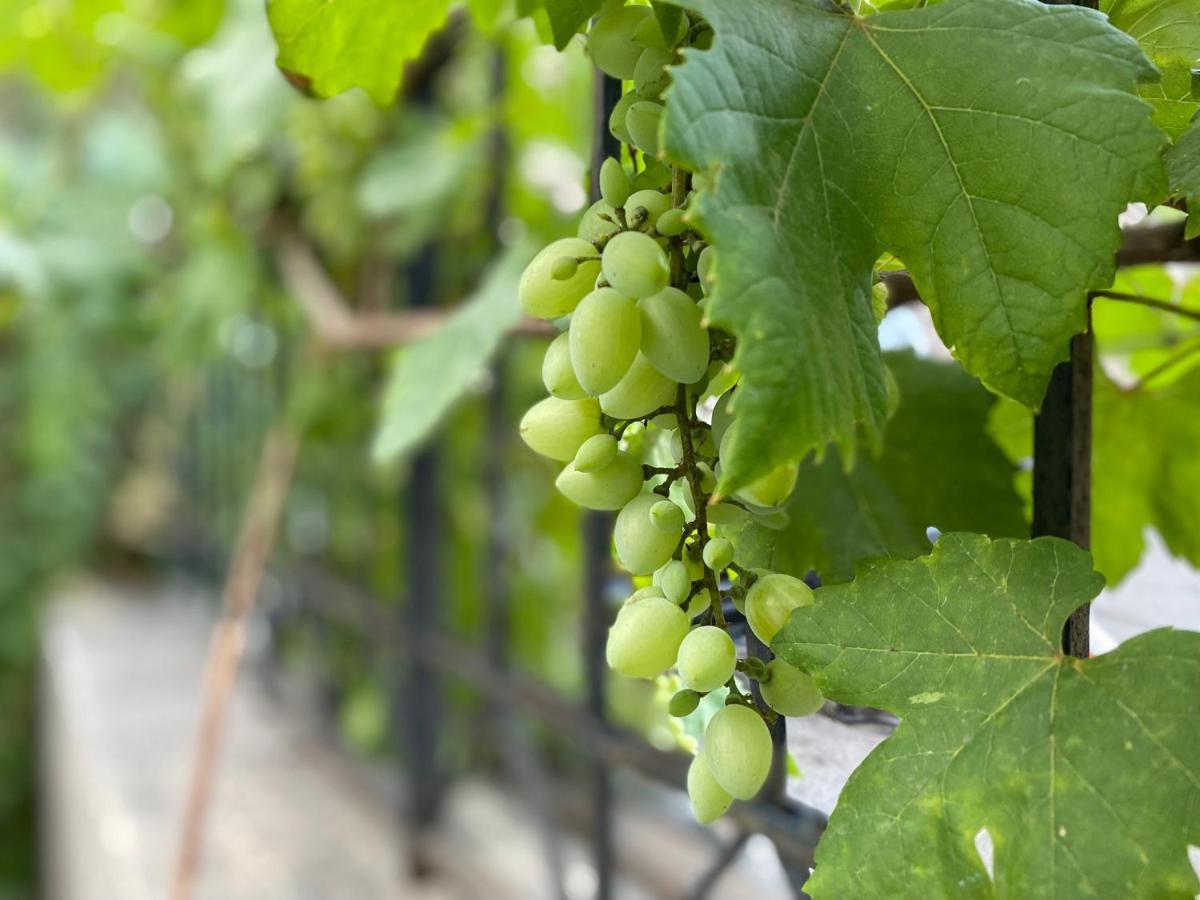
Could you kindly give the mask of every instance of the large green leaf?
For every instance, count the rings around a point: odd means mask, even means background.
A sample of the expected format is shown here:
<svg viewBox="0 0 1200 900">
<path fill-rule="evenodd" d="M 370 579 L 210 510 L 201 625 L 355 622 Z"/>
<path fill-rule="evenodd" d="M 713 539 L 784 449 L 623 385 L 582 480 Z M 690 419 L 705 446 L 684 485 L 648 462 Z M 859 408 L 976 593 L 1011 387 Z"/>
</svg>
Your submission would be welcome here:
<svg viewBox="0 0 1200 900">
<path fill-rule="evenodd" d="M 890 354 L 887 362 L 899 386 L 900 404 L 887 426 L 883 452 L 876 456 L 864 448 L 848 473 L 836 453 L 820 463 L 810 460 L 802 466 L 797 486 L 787 506 L 787 525 L 778 531 L 751 521 L 733 535 L 742 564 L 801 576 L 814 568 L 826 582 L 848 580 L 861 560 L 886 556 L 916 556 L 929 551 L 928 526 L 945 531 L 971 530 L 998 536 L 1022 536 L 1028 533 L 1021 500 L 1014 488 L 1015 467 L 987 433 L 988 417 L 995 398 L 956 365 L 919 360 L 908 354 Z"/>
<path fill-rule="evenodd" d="M 445 20 L 451 0 L 429 0 L 383 3 L 366 0 L 270 0 L 267 13 L 279 47 L 277 62 L 282 70 L 305 77 L 312 91 L 319 96 L 332 96 L 353 87 L 362 87 L 377 103 L 388 103 L 393 99 L 399 85 L 404 65 L 418 55 L 427 39 Z"/>
<path fill-rule="evenodd" d="M 532 254 L 527 246 L 520 245 L 508 251 L 494 263 L 477 293 L 458 310 L 452 319 L 432 334 L 396 354 L 383 402 L 381 419 L 372 450 L 375 461 L 387 461 L 408 452 L 431 434 L 469 389 L 473 381 L 483 372 L 507 333 L 520 320 L 521 312 L 516 299 L 516 290 L 521 273 Z"/>
<path fill-rule="evenodd" d="M 782 461 L 834 440 L 849 448 L 858 422 L 873 436 L 882 430 L 886 394 L 870 301 L 871 267 L 882 250 L 893 251 L 909 267 L 942 336 L 966 367 L 993 388 L 1032 406 L 1039 404 L 1051 369 L 1068 353 L 1068 338 L 1083 327 L 1086 291 L 1111 282 L 1119 234 L 1116 217 L 1130 198 L 1155 199 L 1166 190 L 1161 155 L 1164 138 L 1135 92 L 1137 80 L 1155 73 L 1134 42 L 1092 11 L 1019 0 L 954 0 L 932 7 L 857 18 L 814 0 L 765 0 L 751 5 L 689 0 L 716 27 L 716 44 L 675 70 L 663 136 L 669 157 L 714 176 L 715 187 L 697 197 L 696 220 L 718 249 L 711 316 L 739 336 L 739 365 L 744 375 L 738 427 L 722 478 L 726 491 Z"/>
<path fill-rule="evenodd" d="M 1161 79 L 1143 85 L 1139 92 L 1155 107 L 1155 121 L 1173 138 L 1181 135 L 1200 106 L 1200 97 L 1193 92 L 1190 68 L 1200 56 L 1200 12 L 1194 0 L 1104 0 L 1101 6 L 1115 26 L 1133 36 L 1160 70 Z"/>
<path fill-rule="evenodd" d="M 1186 200 L 1189 208 L 1189 219 L 1186 231 L 1187 238 L 1200 236 L 1200 120 L 1197 120 L 1180 138 L 1177 143 L 1167 154 L 1167 162 L 1171 191 Z"/>
<path fill-rule="evenodd" d="M 1085 552 L 1062 540 L 1012 541 L 959 534 L 942 536 L 931 557 L 868 567 L 850 584 L 822 588 L 812 608 L 797 610 L 772 647 L 784 659 L 813 673 L 823 692 L 837 701 L 888 709 L 902 718 L 898 730 L 869 756 L 847 783 L 816 853 L 816 869 L 806 888 L 815 900 L 854 898 L 1192 898 L 1200 884 L 1188 861 L 1187 846 L 1200 842 L 1200 720 L 1194 713 L 1200 690 L 1200 634 L 1163 629 L 1135 638 L 1109 654 L 1086 661 L 1062 655 L 1059 644 L 1063 622 L 1071 611 L 1096 596 L 1102 585 Z M 994 849 L 992 877 L 981 860 L 974 839 L 985 828 Z"/>
</svg>

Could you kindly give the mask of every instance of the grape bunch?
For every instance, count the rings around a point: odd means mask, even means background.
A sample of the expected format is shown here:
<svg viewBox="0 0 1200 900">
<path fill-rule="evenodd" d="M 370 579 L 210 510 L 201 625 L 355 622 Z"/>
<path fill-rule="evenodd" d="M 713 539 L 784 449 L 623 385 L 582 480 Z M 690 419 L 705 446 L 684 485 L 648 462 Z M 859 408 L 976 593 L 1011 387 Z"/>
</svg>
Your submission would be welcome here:
<svg viewBox="0 0 1200 900">
<path fill-rule="evenodd" d="M 813 603 L 807 584 L 789 575 L 743 569 L 729 535 L 750 517 L 770 514 L 783 504 L 796 484 L 797 464 L 784 465 L 726 499 L 714 497 L 721 456 L 732 432 L 731 400 L 736 394 L 732 337 L 708 326 L 704 310 L 713 287 L 714 251 L 690 225 L 691 175 L 658 159 L 661 98 L 680 45 L 707 46 L 712 30 L 683 16 L 673 41 L 667 41 L 650 6 L 608 6 L 588 32 L 588 50 L 599 69 L 634 86 L 615 106 L 609 128 L 627 148 L 630 166 L 608 158 L 599 172 L 601 198 L 583 214 L 575 236 L 552 242 L 531 261 L 520 280 L 519 300 L 526 313 L 564 326 L 546 350 L 542 373 L 549 396 L 531 407 L 520 423 L 520 434 L 531 450 L 565 464 L 555 482 L 560 492 L 581 507 L 617 511 L 613 539 L 616 557 L 638 587 L 619 610 L 609 633 L 606 657 L 611 668 L 629 678 L 655 679 L 674 668 L 683 687 L 669 701 L 672 716 L 689 716 L 709 692 L 726 691 L 724 704 L 709 721 L 686 783 L 697 820 L 712 822 L 737 799 L 751 799 L 763 787 L 774 753 L 768 724 L 778 716 L 803 716 L 818 710 L 825 700 L 807 674 L 777 659 L 767 662 L 739 653 L 725 616 L 727 599 L 762 643 L 769 644 L 793 610 Z M 762 707 L 745 688 L 757 681 Z"/>
</svg>

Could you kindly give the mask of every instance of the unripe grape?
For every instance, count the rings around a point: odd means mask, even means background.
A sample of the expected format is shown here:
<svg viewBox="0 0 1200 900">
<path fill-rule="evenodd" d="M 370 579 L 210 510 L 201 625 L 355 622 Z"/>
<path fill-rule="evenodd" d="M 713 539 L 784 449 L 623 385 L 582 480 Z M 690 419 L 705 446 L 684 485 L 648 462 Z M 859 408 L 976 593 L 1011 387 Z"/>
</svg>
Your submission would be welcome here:
<svg viewBox="0 0 1200 900">
<path fill-rule="evenodd" d="M 588 394 L 596 396 L 614 387 L 626 373 L 638 353 L 641 334 L 640 316 L 635 302 L 628 296 L 610 288 L 600 288 L 589 293 L 579 304 L 573 315 L 568 333 L 571 361 L 577 380 Z"/>
<path fill-rule="evenodd" d="M 568 334 L 564 332 L 556 337 L 548 347 L 543 361 L 542 376 L 546 388 L 552 396 L 564 400 L 580 400 L 588 396 L 576 379 L 570 359 Z"/>
<path fill-rule="evenodd" d="M 599 180 L 601 195 L 605 203 L 615 209 L 625 206 L 626 200 L 630 194 L 630 178 L 619 161 L 610 157 L 601 165 Z"/>
<path fill-rule="evenodd" d="M 626 677 L 652 679 L 673 665 L 679 647 L 689 628 L 688 619 L 681 609 L 663 598 L 647 597 L 621 608 L 609 632 L 606 647 L 606 656 L 609 667 Z"/>
<path fill-rule="evenodd" d="M 748 590 L 746 598 L 746 618 L 753 632 L 764 644 L 769 645 L 786 622 L 793 610 L 813 605 L 813 593 L 806 583 L 792 576 L 780 573 L 771 573 L 759 576 Z"/>
<path fill-rule="evenodd" d="M 825 700 L 811 676 L 779 659 L 775 659 L 766 665 L 767 675 L 759 684 L 763 700 L 773 709 L 782 715 L 793 717 L 807 716 L 818 711 L 823 707 Z"/>
<path fill-rule="evenodd" d="M 709 770 L 720 787 L 736 799 L 751 800 L 760 790 L 770 771 L 773 747 L 769 730 L 759 713 L 741 705 L 726 705 L 710 721 L 705 732 L 702 753 Z"/>
<path fill-rule="evenodd" d="M 668 711 L 672 717 L 683 717 L 691 714 L 698 706 L 701 695 L 694 691 L 685 689 L 674 694 L 669 702 Z"/>
<path fill-rule="evenodd" d="M 702 315 L 694 301 L 683 292 L 673 287 L 666 288 L 638 302 L 638 307 L 641 318 L 642 351 L 654 366 L 670 379 L 683 384 L 694 384 L 703 377 L 709 365 L 710 349 L 709 332 L 701 326 Z"/>
<path fill-rule="evenodd" d="M 670 83 L 670 78 L 667 68 L 673 62 L 673 55 L 669 51 L 647 48 L 640 56 L 636 64 L 633 78 L 635 89 L 640 96 L 649 99 L 657 98 Z"/>
<path fill-rule="evenodd" d="M 710 292 L 712 286 L 711 282 L 712 268 L 714 261 L 714 252 L 712 246 L 706 246 L 700 253 L 697 262 L 697 274 L 703 289 L 706 294 Z"/>
<path fill-rule="evenodd" d="M 733 416 L 730 410 L 732 391 L 720 397 L 713 410 L 711 417 L 711 430 L 715 440 L 724 449 L 724 437 L 733 421 Z M 643 342 L 645 342 L 645 335 L 643 331 Z"/>
<path fill-rule="evenodd" d="M 671 557 L 680 539 L 681 533 L 670 534 L 663 531 L 651 522 L 649 514 L 650 508 L 660 501 L 660 496 L 656 494 L 640 494 L 627 503 L 618 515 L 614 527 L 613 537 L 617 556 L 623 567 L 632 575 L 644 575 L 652 573 L 664 565 Z"/>
<path fill-rule="evenodd" d="M 642 485 L 642 465 L 628 453 L 618 452 L 616 458 L 605 468 L 597 472 L 587 473 L 575 471 L 573 463 L 566 466 L 556 480 L 556 486 L 561 493 L 577 505 L 596 510 L 618 510 L 639 493 Z"/>
<path fill-rule="evenodd" d="M 661 248 L 650 236 L 637 232 L 623 232 L 610 239 L 603 250 L 602 269 L 605 278 L 614 289 L 627 296 L 637 298 L 648 297 L 662 290 L 666 285 L 669 273 L 667 259 Z"/>
<path fill-rule="evenodd" d="M 687 791 L 695 818 L 701 824 L 706 824 L 715 820 L 725 813 L 733 802 L 733 798 L 718 782 L 709 768 L 705 756 L 702 752 L 694 758 L 689 768 L 687 778 Z"/>
<path fill-rule="evenodd" d="M 599 396 L 601 408 L 607 415 L 617 419 L 630 420 L 639 419 L 675 400 L 676 384 L 657 370 L 643 354 L 638 353 L 625 374 L 614 387 Z"/>
<path fill-rule="evenodd" d="M 640 100 L 630 106 L 626 116 L 626 127 L 636 146 L 649 156 L 657 156 L 659 148 L 659 130 L 663 109 L 662 105 L 656 102 L 647 100 Z"/>
<path fill-rule="evenodd" d="M 577 237 L 590 243 L 601 243 L 622 230 L 616 219 L 615 209 L 603 200 L 598 200 L 590 206 L 581 218 L 577 230 Z"/>
<path fill-rule="evenodd" d="M 650 518 L 654 525 L 667 533 L 681 533 L 685 520 L 685 514 L 676 504 L 669 500 L 663 499 L 650 508 Z"/>
<path fill-rule="evenodd" d="M 672 176 L 672 171 L 670 167 L 660 160 L 653 158 L 647 158 L 643 169 L 633 179 L 632 186 L 635 191 L 647 189 L 661 190 L 666 188 L 671 184 Z M 624 96 L 636 97 L 636 93 L 631 93 Z"/>
<path fill-rule="evenodd" d="M 696 593 L 688 604 L 687 609 L 687 616 L 691 619 L 695 618 L 710 609 L 712 605 L 712 594 L 709 589 L 703 588 Z"/>
<path fill-rule="evenodd" d="M 528 314 L 537 318 L 552 319 L 571 313 L 583 297 L 591 291 L 600 268 L 596 250 L 591 244 L 578 238 L 565 238 L 552 243 L 536 255 L 523 272 L 518 289 L 518 296 L 521 307 Z M 584 262 L 578 264 L 575 273 L 567 279 L 555 279 L 553 269 L 562 257 L 585 258 Z"/>
<path fill-rule="evenodd" d="M 633 139 L 628 130 L 626 121 L 628 112 L 634 103 L 640 102 L 641 99 L 637 93 L 631 91 L 623 95 L 614 106 L 609 119 L 609 130 L 622 144 L 633 144 Z"/>
<path fill-rule="evenodd" d="M 529 409 L 520 422 L 519 431 L 524 442 L 535 452 L 555 460 L 566 461 L 573 459 L 580 446 L 590 437 L 602 431 L 599 403 L 594 399 L 567 400 L 551 397 L 539 402 Z"/>
<path fill-rule="evenodd" d="M 686 565 L 679 560 L 672 559 L 663 566 L 658 574 L 658 585 L 667 599 L 678 605 L 686 601 L 690 592 L 691 584 Z"/>
<path fill-rule="evenodd" d="M 772 508 L 782 505 L 790 496 L 798 479 L 799 463 L 794 461 L 777 467 L 767 474 L 735 492 L 736 496 L 752 505 L 765 508 Z"/>
<path fill-rule="evenodd" d="M 713 470 L 707 463 L 701 462 L 696 462 L 696 468 L 699 475 L 701 488 L 706 493 L 712 493 L 715 489 L 717 482 L 716 476 Z"/>
<path fill-rule="evenodd" d="M 727 538 L 711 538 L 704 547 L 702 556 L 705 564 L 709 569 L 719 573 L 733 561 L 734 549 L 732 544 Z"/>
<path fill-rule="evenodd" d="M 707 520 L 709 524 L 726 527 L 742 525 L 751 517 L 751 513 L 739 506 L 727 502 L 723 502 L 707 509 Z"/>
<path fill-rule="evenodd" d="M 589 438 L 581 445 L 574 458 L 574 466 L 576 471 L 586 473 L 595 472 L 605 468 L 614 460 L 618 451 L 618 441 L 612 434 L 598 434 Z"/>
<path fill-rule="evenodd" d="M 708 625 L 693 629 L 684 639 L 680 646 L 676 666 L 685 686 L 700 693 L 707 693 L 727 683 L 732 676 L 736 666 L 736 649 L 731 638 L 725 630 L 716 626 Z"/>
<path fill-rule="evenodd" d="M 641 209 L 646 211 L 645 218 L 638 223 L 637 227 L 641 230 L 646 231 L 655 228 L 662 214 L 670 210 L 670 198 L 657 189 L 645 189 L 632 192 L 626 201 L 625 208 L 630 226 L 634 228 L 633 215 Z"/>
<path fill-rule="evenodd" d="M 652 17 L 651 10 L 643 6 L 623 6 L 598 18 L 587 33 L 587 49 L 595 65 L 602 71 L 616 79 L 629 80 L 633 78 L 636 65 L 642 49 L 634 40 L 634 33 L 645 17 Z"/>
<path fill-rule="evenodd" d="M 679 208 L 673 208 L 665 211 L 659 216 L 656 227 L 660 234 L 670 237 L 682 234 L 688 228 L 684 218 L 684 211 Z"/>
<path fill-rule="evenodd" d="M 576 258 L 563 256 L 556 260 L 553 264 L 551 270 L 551 276 L 554 280 L 563 281 L 568 280 L 574 276 L 578 269 L 578 261 Z"/>
</svg>

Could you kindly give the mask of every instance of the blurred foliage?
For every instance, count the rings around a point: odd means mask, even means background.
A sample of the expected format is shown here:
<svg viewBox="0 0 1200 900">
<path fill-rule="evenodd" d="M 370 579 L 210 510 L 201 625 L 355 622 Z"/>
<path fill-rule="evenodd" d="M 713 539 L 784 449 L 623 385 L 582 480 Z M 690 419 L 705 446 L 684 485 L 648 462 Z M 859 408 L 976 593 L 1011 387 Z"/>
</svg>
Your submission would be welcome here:
<svg viewBox="0 0 1200 900">
<path fill-rule="evenodd" d="M 217 575 L 232 544 L 265 425 L 296 401 L 305 408 L 305 443 L 282 534 L 283 555 L 317 562 L 385 598 L 400 597 L 406 565 L 440 565 L 445 576 L 448 626 L 465 635 L 479 635 L 489 509 L 479 475 L 486 454 L 498 454 L 508 480 L 515 662 L 566 688 L 578 685 L 578 661 L 562 634 L 576 631 L 577 513 L 556 495 L 543 465 L 516 444 L 488 446 L 483 408 L 498 401 L 512 425 L 541 389 L 539 342 L 517 343 L 506 354 L 501 392 L 485 371 L 465 378 L 438 435 L 447 539 L 445 560 L 405 560 L 400 501 L 406 465 L 372 468 L 368 453 L 389 368 L 385 354 L 314 354 L 305 321 L 276 265 L 280 235 L 307 241 L 349 303 L 366 308 L 407 305 L 413 298 L 404 270 L 435 244 L 443 249 L 431 277 L 433 303 L 452 303 L 474 291 L 498 246 L 559 236 L 585 202 L 582 180 L 589 141 L 590 71 L 578 49 L 561 55 L 542 45 L 529 22 L 502 29 L 505 4 L 482 0 L 441 39 L 442 61 L 415 74 L 419 101 L 379 108 L 360 90 L 320 103 L 292 88 L 278 70 L 266 14 L 259 0 L 0 0 L 0 704 L 0 897 L 27 897 L 33 877 L 32 732 L 38 603 L 58 575 L 87 566 L 188 564 Z M 347 740 L 363 749 L 383 749 L 387 733 L 386 687 L 362 636 L 321 624 L 303 611 L 280 625 L 279 651 L 296 669 L 319 673 Z M 500 189 L 502 218 L 486 222 L 487 197 Z M 497 334 L 512 312 L 493 303 Z"/>
</svg>

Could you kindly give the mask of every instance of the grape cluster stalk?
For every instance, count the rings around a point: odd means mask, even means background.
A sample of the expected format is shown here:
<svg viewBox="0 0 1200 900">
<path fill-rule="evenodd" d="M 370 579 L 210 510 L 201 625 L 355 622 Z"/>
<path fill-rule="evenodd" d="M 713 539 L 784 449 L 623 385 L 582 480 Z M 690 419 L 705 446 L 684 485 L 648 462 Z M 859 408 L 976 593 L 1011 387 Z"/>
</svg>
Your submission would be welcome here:
<svg viewBox="0 0 1200 900">
<path fill-rule="evenodd" d="M 681 15 L 678 31 L 668 40 L 650 6 L 607 6 L 587 34 L 588 51 L 599 70 L 632 85 L 615 107 L 608 126 L 626 148 L 629 165 L 610 157 L 599 171 L 601 198 L 582 215 L 575 236 L 551 242 L 530 262 L 520 281 L 519 298 L 525 312 L 564 326 L 545 352 L 542 376 L 549 395 L 525 413 L 520 435 L 533 451 L 565 464 L 555 483 L 563 496 L 588 509 L 617 510 L 613 539 L 616 557 L 636 586 L 616 616 L 607 640 L 607 662 L 623 676 L 680 686 L 667 703 L 669 713 L 680 718 L 696 714 L 704 695 L 724 691 L 724 704 L 709 720 L 686 782 L 694 813 L 700 822 L 714 821 L 736 800 L 754 798 L 768 777 L 773 749 L 768 724 L 778 715 L 807 716 L 825 702 L 809 675 L 775 658 L 768 663 L 739 653 L 726 617 L 727 599 L 768 646 L 793 610 L 813 603 L 807 584 L 786 574 L 747 570 L 737 562 L 736 531 L 751 517 L 776 513 L 795 487 L 799 466 L 787 463 L 725 499 L 714 496 L 722 457 L 734 432 L 738 374 L 732 363 L 735 340 L 707 322 L 706 310 L 717 284 L 715 250 L 693 226 L 691 174 L 658 158 L 663 95 L 682 46 L 706 49 L 713 35 L 705 21 Z M 765 706 L 759 707 L 744 688 L 750 679 L 758 682 Z"/>
</svg>

